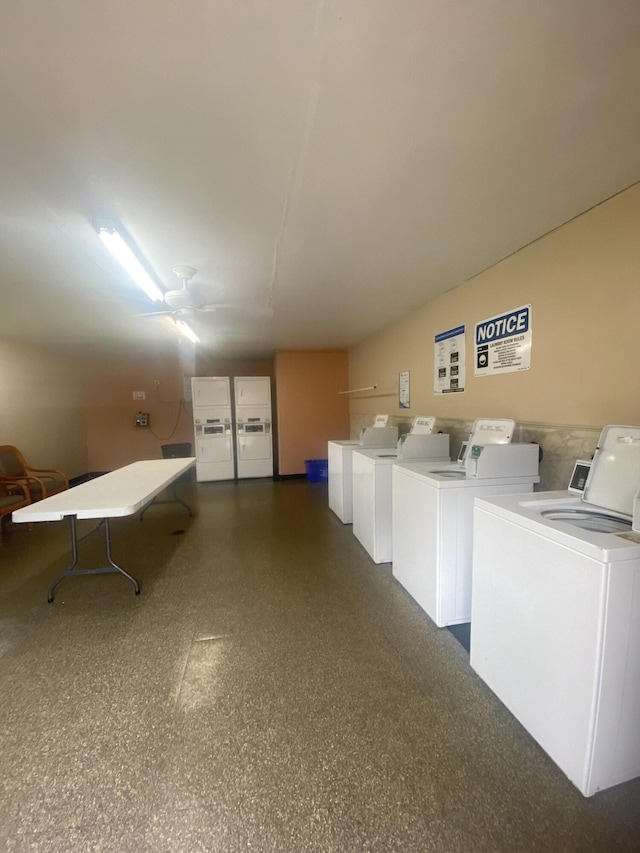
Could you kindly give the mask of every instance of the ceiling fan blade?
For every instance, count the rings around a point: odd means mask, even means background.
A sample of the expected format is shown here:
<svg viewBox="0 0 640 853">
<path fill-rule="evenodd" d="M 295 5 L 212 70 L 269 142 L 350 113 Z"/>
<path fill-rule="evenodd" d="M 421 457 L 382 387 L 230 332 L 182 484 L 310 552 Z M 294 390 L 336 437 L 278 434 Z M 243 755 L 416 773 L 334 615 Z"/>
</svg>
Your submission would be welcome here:
<svg viewBox="0 0 640 853">
<path fill-rule="evenodd" d="M 176 312 L 169 310 L 165 310 L 163 311 L 158 311 L 145 313 L 135 314 L 134 317 L 143 317 L 141 318 L 152 317 L 173 316 Z"/>
<path fill-rule="evenodd" d="M 247 305 L 238 303 L 215 303 L 201 306 L 194 309 L 199 312 L 223 312 L 236 313 L 241 315 L 257 317 L 273 317 L 273 309 L 268 307 Z"/>
</svg>

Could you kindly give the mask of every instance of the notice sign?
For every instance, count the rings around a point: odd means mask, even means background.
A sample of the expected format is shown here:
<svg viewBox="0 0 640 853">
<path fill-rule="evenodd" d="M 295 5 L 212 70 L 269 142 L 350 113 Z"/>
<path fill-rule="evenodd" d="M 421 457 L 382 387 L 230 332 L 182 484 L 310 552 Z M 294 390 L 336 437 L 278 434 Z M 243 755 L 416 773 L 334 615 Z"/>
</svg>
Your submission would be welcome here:
<svg viewBox="0 0 640 853">
<path fill-rule="evenodd" d="M 477 324 L 475 328 L 475 376 L 484 376 L 530 369 L 531 360 L 531 305 L 527 305 L 508 313 L 496 316 Z"/>
<path fill-rule="evenodd" d="M 434 394 L 462 393 L 465 389 L 465 326 L 461 325 L 435 336 L 434 367 Z"/>
</svg>

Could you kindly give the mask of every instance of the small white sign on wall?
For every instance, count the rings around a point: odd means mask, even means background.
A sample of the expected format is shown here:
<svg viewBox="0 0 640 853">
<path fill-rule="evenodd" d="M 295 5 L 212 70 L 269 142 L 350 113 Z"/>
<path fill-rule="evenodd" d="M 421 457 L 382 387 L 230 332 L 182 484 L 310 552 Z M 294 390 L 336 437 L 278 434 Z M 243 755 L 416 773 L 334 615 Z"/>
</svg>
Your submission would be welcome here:
<svg viewBox="0 0 640 853">
<path fill-rule="evenodd" d="M 138 401 L 146 399 L 146 395 L 145 391 L 134 391 L 132 392 L 133 400 L 138 400 Z"/>
<path fill-rule="evenodd" d="M 404 371 L 399 373 L 399 408 L 408 409 L 410 408 L 410 371 Z"/>
<path fill-rule="evenodd" d="M 191 380 L 193 375 L 189 374 L 189 375 L 184 374 L 183 377 L 183 402 L 192 402 L 192 385 Z"/>
</svg>

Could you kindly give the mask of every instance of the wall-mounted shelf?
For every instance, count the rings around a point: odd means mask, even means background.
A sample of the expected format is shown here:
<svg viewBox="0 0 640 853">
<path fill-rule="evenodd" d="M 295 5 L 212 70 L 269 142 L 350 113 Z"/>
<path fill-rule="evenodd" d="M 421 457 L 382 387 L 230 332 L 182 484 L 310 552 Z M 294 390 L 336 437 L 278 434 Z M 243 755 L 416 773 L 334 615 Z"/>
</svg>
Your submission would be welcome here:
<svg viewBox="0 0 640 853">
<path fill-rule="evenodd" d="M 377 384 L 372 386 L 370 386 L 354 389 L 343 391 L 338 392 L 339 395 L 350 394 L 365 391 L 374 390 L 377 388 Z"/>
</svg>

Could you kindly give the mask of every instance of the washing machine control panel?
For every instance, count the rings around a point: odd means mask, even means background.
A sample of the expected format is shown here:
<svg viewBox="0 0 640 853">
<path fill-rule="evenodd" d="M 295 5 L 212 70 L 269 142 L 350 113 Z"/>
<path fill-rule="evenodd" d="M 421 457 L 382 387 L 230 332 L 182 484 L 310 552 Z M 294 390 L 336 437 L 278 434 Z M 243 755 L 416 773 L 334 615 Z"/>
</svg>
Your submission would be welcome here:
<svg viewBox="0 0 640 853">
<path fill-rule="evenodd" d="M 465 463 L 466 474 L 470 477 L 489 478 L 527 476 L 538 476 L 539 448 L 537 444 L 494 444 L 482 445 L 473 443 L 467 455 Z"/>
<path fill-rule="evenodd" d="M 229 418 L 223 418 L 204 416 L 195 416 L 194 423 L 196 437 L 207 437 L 225 435 L 231 434 L 231 422 Z"/>
<path fill-rule="evenodd" d="M 242 421 L 238 421 L 237 426 L 237 430 L 239 434 L 250 435 L 268 435 L 271 431 L 271 425 L 269 421 L 263 420 L 256 418 L 249 418 L 246 422 Z"/>
</svg>

